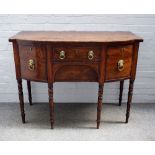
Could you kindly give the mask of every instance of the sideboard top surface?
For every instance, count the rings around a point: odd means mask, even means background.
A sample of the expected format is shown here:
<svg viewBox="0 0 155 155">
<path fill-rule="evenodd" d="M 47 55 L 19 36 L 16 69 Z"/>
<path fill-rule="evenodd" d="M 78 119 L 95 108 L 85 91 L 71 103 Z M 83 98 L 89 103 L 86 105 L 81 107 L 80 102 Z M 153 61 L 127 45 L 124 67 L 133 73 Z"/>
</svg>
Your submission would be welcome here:
<svg viewBox="0 0 155 155">
<path fill-rule="evenodd" d="M 131 32 L 119 31 L 21 31 L 14 36 L 8 39 L 10 40 L 8 41 L 12 42 L 16 40 L 30 41 L 49 42 L 92 42 L 101 43 L 118 42 L 122 42 L 135 41 L 142 42 L 143 40 L 142 38 L 138 36 Z"/>
</svg>

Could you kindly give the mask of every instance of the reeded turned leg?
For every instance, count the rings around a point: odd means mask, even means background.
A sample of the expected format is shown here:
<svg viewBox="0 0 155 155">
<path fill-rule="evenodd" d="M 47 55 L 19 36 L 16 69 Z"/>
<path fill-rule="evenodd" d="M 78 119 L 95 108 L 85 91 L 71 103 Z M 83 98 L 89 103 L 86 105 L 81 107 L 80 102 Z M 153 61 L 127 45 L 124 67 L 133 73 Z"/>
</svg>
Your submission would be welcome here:
<svg viewBox="0 0 155 155">
<path fill-rule="evenodd" d="M 120 88 L 119 101 L 119 106 L 121 106 L 122 102 L 123 89 L 124 85 L 124 80 L 120 81 Z"/>
<path fill-rule="evenodd" d="M 127 104 L 126 117 L 126 123 L 128 123 L 128 121 L 130 113 L 130 107 L 132 100 L 133 90 L 134 80 L 130 79 L 129 87 L 128 98 Z"/>
<path fill-rule="evenodd" d="M 101 84 L 99 84 L 98 96 L 98 100 L 97 111 L 97 129 L 99 129 L 100 123 L 101 113 L 102 107 L 102 103 L 103 89 L 103 85 Z"/>
<path fill-rule="evenodd" d="M 21 112 L 22 122 L 25 123 L 25 116 L 24 105 L 23 92 L 22 83 L 22 79 L 18 79 L 17 81 L 18 85 L 18 92 L 19 96 L 20 108 Z"/>
<path fill-rule="evenodd" d="M 32 101 L 31 88 L 31 81 L 27 80 L 27 84 L 28 94 L 29 104 L 32 105 Z"/>
<path fill-rule="evenodd" d="M 48 84 L 48 88 L 49 100 L 50 113 L 50 117 L 51 129 L 53 129 L 54 121 L 54 108 L 53 95 L 53 84 Z"/>
</svg>

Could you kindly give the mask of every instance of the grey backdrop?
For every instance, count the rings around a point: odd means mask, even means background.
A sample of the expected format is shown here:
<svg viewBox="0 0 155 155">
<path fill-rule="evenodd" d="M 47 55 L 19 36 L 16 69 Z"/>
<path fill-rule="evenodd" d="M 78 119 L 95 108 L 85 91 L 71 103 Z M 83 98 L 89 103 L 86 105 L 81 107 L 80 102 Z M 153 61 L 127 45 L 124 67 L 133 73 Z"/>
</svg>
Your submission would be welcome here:
<svg viewBox="0 0 155 155">
<path fill-rule="evenodd" d="M 135 87 L 134 91 L 133 102 L 138 103 L 144 102 L 151 103 L 155 103 L 155 15 L 0 15 L 0 102 L 18 102 L 17 88 L 15 74 L 13 55 L 11 43 L 8 42 L 8 38 L 18 32 L 24 30 L 63 30 L 92 31 L 131 31 L 144 38 L 144 42 L 140 44 L 138 67 L 137 74 L 137 78 L 135 82 Z M 96 103 L 97 99 L 97 91 L 98 85 L 95 83 L 55 83 L 54 86 L 54 98 L 55 102 L 92 102 Z M 119 90 L 119 82 L 109 83 L 105 84 L 104 93 L 104 102 L 118 102 Z M 48 102 L 47 88 L 47 84 L 37 83 L 32 83 L 32 87 L 33 99 L 34 102 Z M 127 96 L 128 82 L 125 82 L 125 89 L 124 91 L 123 102 L 126 102 Z M 27 103 L 27 95 L 26 84 L 24 80 L 24 88 L 25 100 Z"/>
</svg>

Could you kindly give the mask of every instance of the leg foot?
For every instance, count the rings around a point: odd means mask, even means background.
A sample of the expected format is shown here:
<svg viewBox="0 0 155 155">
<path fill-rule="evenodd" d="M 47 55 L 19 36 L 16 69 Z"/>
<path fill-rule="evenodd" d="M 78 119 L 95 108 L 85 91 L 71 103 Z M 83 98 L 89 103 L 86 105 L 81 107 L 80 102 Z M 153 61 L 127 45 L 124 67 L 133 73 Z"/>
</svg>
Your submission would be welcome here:
<svg viewBox="0 0 155 155">
<path fill-rule="evenodd" d="M 101 122 L 97 122 L 97 129 L 99 129 L 100 123 Z"/>
<path fill-rule="evenodd" d="M 31 81 L 27 80 L 28 95 L 29 103 L 31 105 L 32 105 L 32 101 L 31 88 Z"/>
<path fill-rule="evenodd" d="M 129 116 L 130 115 L 126 114 L 126 119 L 125 123 L 128 123 Z"/>
<path fill-rule="evenodd" d="M 18 79 L 17 81 L 18 85 L 18 92 L 19 96 L 20 108 L 21 112 L 22 122 L 25 123 L 25 116 L 24 105 L 23 92 L 22 83 L 22 79 Z"/>
<path fill-rule="evenodd" d="M 22 123 L 25 123 L 25 115 L 26 114 L 22 115 Z"/>
<path fill-rule="evenodd" d="M 54 129 L 54 125 L 55 124 L 51 123 L 51 129 Z"/>
<path fill-rule="evenodd" d="M 99 129 L 100 124 L 100 120 L 102 107 L 102 103 L 103 89 L 103 85 L 101 84 L 99 84 L 98 96 L 98 100 L 97 111 L 97 129 Z"/>
<path fill-rule="evenodd" d="M 123 89 L 124 85 L 124 80 L 120 81 L 120 89 L 119 102 L 119 106 L 121 106 L 122 102 Z"/>
<path fill-rule="evenodd" d="M 128 123 L 129 118 L 130 114 L 130 108 L 132 99 L 133 91 L 134 80 L 130 79 L 129 87 L 128 98 L 127 104 L 126 115 L 126 121 L 124 122 Z"/>
</svg>

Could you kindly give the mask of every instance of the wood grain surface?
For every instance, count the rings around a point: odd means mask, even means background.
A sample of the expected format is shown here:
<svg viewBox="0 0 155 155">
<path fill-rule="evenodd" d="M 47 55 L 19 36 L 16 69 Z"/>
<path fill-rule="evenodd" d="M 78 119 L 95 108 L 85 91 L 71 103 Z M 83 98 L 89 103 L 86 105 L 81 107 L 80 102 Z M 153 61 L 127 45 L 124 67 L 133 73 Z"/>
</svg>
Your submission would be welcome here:
<svg viewBox="0 0 155 155">
<path fill-rule="evenodd" d="M 17 34 L 9 39 L 9 41 L 19 40 L 32 41 L 51 42 L 119 42 L 136 41 L 142 41 L 144 40 L 140 37 L 136 35 L 131 32 L 119 31 L 114 32 L 104 31 L 100 32 L 102 31 L 24 31 L 17 33 Z"/>
</svg>

